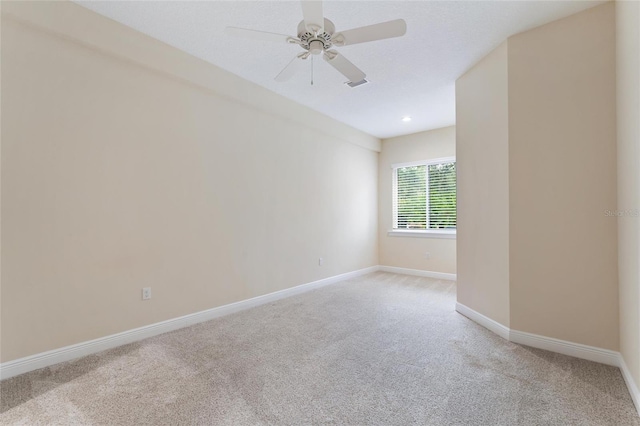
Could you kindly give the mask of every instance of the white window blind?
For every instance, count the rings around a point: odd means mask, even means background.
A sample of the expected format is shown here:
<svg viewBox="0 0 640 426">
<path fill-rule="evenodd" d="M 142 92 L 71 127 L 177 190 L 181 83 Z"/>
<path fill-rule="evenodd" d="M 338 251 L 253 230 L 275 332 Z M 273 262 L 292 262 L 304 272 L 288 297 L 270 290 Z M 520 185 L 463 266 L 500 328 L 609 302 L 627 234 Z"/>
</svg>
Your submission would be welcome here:
<svg viewBox="0 0 640 426">
<path fill-rule="evenodd" d="M 394 183 L 393 187 L 394 197 L 393 203 L 394 209 L 394 229 L 413 229 L 417 230 L 438 229 L 456 229 L 456 164 L 454 159 L 446 161 L 426 162 L 394 166 Z"/>
</svg>

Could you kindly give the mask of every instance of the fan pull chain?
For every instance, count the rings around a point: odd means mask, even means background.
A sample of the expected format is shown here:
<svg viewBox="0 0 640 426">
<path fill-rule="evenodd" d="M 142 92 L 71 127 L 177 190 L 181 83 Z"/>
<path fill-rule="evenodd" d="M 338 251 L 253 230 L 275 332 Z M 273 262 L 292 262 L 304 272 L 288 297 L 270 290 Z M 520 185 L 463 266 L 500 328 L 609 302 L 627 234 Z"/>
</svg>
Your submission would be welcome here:
<svg viewBox="0 0 640 426">
<path fill-rule="evenodd" d="M 314 79 L 314 67 L 313 56 L 311 56 L 311 83 L 312 87 L 314 83 L 313 77 Z"/>
</svg>

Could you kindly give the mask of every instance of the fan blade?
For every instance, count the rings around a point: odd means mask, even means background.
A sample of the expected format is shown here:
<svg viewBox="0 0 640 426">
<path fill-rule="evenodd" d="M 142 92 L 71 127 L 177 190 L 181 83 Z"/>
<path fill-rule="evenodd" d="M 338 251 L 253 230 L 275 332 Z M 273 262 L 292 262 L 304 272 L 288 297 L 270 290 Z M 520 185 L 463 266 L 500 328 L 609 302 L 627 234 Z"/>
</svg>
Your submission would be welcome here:
<svg viewBox="0 0 640 426">
<path fill-rule="evenodd" d="M 273 33 L 254 30 L 234 27 L 226 27 L 225 30 L 226 34 L 233 36 L 262 41 L 279 42 L 289 43 L 289 40 L 297 40 L 290 36 L 286 35 Z"/>
<path fill-rule="evenodd" d="M 300 70 L 304 64 L 304 60 L 309 56 L 308 52 L 303 53 L 293 58 L 289 63 L 274 79 L 279 82 L 283 82 L 288 80 Z"/>
<path fill-rule="evenodd" d="M 402 19 L 398 19 L 391 21 L 385 22 L 357 28 L 340 32 L 332 37 L 332 42 L 337 45 L 349 45 L 396 37 L 403 36 L 406 32 L 406 22 Z"/>
<path fill-rule="evenodd" d="M 323 12 L 322 1 L 310 0 L 301 0 L 303 16 L 304 17 L 305 27 L 311 32 L 315 31 L 319 34 L 324 31 L 324 21 Z"/>
<path fill-rule="evenodd" d="M 346 77 L 352 82 L 359 82 L 366 78 L 366 74 L 358 68 L 352 63 L 348 60 L 342 55 L 337 52 L 332 50 L 333 51 L 328 51 L 322 56 L 326 61 L 338 71 Z"/>
</svg>

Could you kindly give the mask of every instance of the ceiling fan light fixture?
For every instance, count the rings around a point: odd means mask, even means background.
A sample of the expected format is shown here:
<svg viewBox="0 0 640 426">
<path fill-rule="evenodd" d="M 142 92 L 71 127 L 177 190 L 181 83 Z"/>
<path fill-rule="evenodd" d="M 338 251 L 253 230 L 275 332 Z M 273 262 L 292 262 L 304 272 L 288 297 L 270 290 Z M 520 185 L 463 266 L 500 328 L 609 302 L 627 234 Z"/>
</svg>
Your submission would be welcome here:
<svg viewBox="0 0 640 426">
<path fill-rule="evenodd" d="M 315 40 L 310 42 L 309 46 L 309 52 L 314 55 L 318 55 L 324 51 L 324 43 L 318 40 Z"/>
<path fill-rule="evenodd" d="M 300 68 L 300 63 L 311 55 L 321 55 L 335 69 L 349 80 L 347 84 L 351 87 L 355 87 L 367 83 L 366 74 L 342 55 L 334 50 L 330 50 L 334 44 L 338 46 L 357 44 L 403 36 L 406 32 L 406 21 L 399 19 L 351 29 L 336 33 L 334 23 L 323 16 L 322 0 L 301 0 L 303 19 L 297 26 L 297 38 L 286 35 L 234 27 L 227 27 L 226 32 L 231 35 L 256 40 L 265 40 L 299 45 L 305 52 L 296 56 L 274 79 L 280 82 L 289 80 Z"/>
</svg>

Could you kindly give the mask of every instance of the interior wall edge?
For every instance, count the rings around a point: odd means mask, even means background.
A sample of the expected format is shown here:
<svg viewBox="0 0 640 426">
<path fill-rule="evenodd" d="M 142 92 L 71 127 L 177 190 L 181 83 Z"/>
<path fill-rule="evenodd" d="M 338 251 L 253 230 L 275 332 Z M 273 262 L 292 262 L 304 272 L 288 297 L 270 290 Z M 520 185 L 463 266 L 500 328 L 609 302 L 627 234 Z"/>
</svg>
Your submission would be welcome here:
<svg viewBox="0 0 640 426">
<path fill-rule="evenodd" d="M 497 321 L 490 318 L 478 312 L 457 301 L 455 310 L 462 315 L 484 327 L 503 338 L 509 341 L 509 335 L 510 329 L 506 326 Z"/>
<path fill-rule="evenodd" d="M 634 379 L 625 361 L 623 356 L 619 353 L 619 367 L 623 376 L 625 382 L 628 388 L 637 411 L 640 416 L 640 389 Z"/>
<path fill-rule="evenodd" d="M 616 1 L 616 45 L 617 169 L 617 185 L 618 197 L 617 214 L 623 214 L 617 217 L 618 233 L 618 266 L 620 350 L 625 363 L 626 374 L 640 384 L 640 266 L 638 260 L 640 256 L 640 225 L 637 213 L 639 207 L 640 179 L 640 123 L 638 119 L 640 112 L 640 5 L 637 1 Z"/>
</svg>

